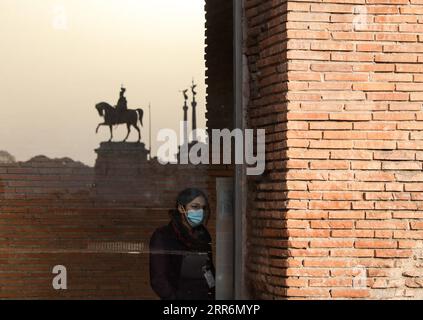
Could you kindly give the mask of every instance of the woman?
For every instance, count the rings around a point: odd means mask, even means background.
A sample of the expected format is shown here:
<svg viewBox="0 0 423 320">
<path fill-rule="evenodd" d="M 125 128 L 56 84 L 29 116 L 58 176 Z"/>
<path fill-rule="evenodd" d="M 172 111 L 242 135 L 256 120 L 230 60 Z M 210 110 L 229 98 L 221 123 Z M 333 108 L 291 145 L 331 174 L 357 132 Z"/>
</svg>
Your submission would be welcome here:
<svg viewBox="0 0 423 320">
<path fill-rule="evenodd" d="M 157 229 L 152 236 L 150 242 L 150 280 L 152 288 L 161 299 L 166 300 L 172 299 L 187 300 L 205 300 L 214 299 L 215 287 L 214 283 L 215 271 L 212 259 L 211 237 L 205 226 L 209 220 L 210 212 L 208 201 L 204 193 L 197 189 L 191 188 L 183 191 L 178 195 L 175 209 L 170 211 L 171 217 L 169 224 Z"/>
</svg>

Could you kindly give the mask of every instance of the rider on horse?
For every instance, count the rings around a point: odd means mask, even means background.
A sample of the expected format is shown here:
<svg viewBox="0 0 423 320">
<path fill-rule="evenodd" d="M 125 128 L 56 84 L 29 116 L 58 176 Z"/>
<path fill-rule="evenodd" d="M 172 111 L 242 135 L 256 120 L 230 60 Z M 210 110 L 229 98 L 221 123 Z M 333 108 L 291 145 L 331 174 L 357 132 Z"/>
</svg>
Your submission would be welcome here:
<svg viewBox="0 0 423 320">
<path fill-rule="evenodd" d="M 116 109 L 118 113 L 118 118 L 120 119 L 122 116 L 127 110 L 127 100 L 125 96 L 124 95 L 126 91 L 126 89 L 122 86 L 121 88 L 120 95 L 116 108 Z"/>
</svg>

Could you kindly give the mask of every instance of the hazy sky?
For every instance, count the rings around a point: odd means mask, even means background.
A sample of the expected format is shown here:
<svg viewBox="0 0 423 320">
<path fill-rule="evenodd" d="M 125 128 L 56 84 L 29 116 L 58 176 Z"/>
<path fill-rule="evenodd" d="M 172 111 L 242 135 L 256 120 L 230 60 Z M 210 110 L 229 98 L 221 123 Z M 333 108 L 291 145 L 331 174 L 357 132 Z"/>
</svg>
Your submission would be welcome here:
<svg viewBox="0 0 423 320">
<path fill-rule="evenodd" d="M 156 135 L 159 128 L 171 128 L 179 131 L 179 121 L 183 120 L 182 108 L 183 96 L 179 91 L 189 87 L 193 76 L 198 84 L 198 126 L 204 128 L 205 96 L 204 26 L 204 0 L 0 0 L 0 150 L 7 150 L 19 161 L 25 161 L 37 155 L 45 155 L 52 158 L 69 157 L 93 166 L 96 155 L 94 151 L 101 141 L 109 140 L 109 131 L 107 127 L 102 128 L 99 135 L 95 135 L 95 127 L 102 121 L 94 107 L 97 102 L 105 101 L 113 105 L 117 104 L 121 83 L 127 88 L 128 108 L 135 109 L 141 107 L 145 111 L 142 141 L 148 146 L 148 102 L 152 104 L 153 123 L 152 127 L 153 153 L 157 151 Z M 115 140 L 122 141 L 126 133 L 126 125 L 115 131 Z M 135 130 L 128 141 L 137 141 Z"/>
</svg>

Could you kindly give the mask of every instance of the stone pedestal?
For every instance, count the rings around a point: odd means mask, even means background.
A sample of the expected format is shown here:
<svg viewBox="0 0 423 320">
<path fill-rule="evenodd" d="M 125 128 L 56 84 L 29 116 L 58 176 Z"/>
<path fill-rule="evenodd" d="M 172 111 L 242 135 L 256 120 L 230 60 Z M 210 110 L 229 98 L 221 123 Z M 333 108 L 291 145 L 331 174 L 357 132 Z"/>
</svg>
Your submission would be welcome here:
<svg viewBox="0 0 423 320">
<path fill-rule="evenodd" d="M 106 142 L 101 144 L 99 148 L 94 151 L 98 154 L 95 166 L 95 182 L 98 198 L 103 198 L 108 201 L 127 200 L 132 199 L 137 197 L 135 190 L 141 185 L 148 184 L 146 174 L 149 170 L 150 165 L 147 157 L 150 151 L 145 148 L 145 143 L 140 143 Z"/>
<path fill-rule="evenodd" d="M 139 173 L 139 169 L 147 163 L 149 151 L 145 147 L 144 143 L 103 142 L 100 147 L 94 151 L 98 154 L 95 166 L 96 174 L 97 175 L 114 177 L 115 178 L 121 174 L 125 176 L 137 174 Z"/>
<path fill-rule="evenodd" d="M 142 143 L 102 143 L 96 151 L 97 156 L 94 181 L 96 193 L 95 199 L 100 202 L 100 205 L 105 204 L 127 207 L 159 207 L 174 208 L 177 194 L 184 189 L 190 187 L 197 187 L 204 190 L 212 187 L 214 195 L 214 185 L 210 187 L 207 172 L 208 166 L 200 165 L 180 165 L 174 164 L 162 165 L 156 159 L 148 160 L 147 156 L 149 152 Z"/>
</svg>

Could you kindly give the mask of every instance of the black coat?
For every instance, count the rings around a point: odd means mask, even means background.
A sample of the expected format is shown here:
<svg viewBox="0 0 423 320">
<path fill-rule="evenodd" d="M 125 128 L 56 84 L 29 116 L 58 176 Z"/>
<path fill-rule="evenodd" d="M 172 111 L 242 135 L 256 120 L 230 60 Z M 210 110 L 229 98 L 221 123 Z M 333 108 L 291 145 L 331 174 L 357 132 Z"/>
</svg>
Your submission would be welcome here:
<svg viewBox="0 0 423 320">
<path fill-rule="evenodd" d="M 211 246 L 209 246 L 208 252 L 199 252 L 191 250 L 184 245 L 178 238 L 170 222 L 169 224 L 156 230 L 153 234 L 150 240 L 150 280 L 151 286 L 158 296 L 164 300 L 176 299 L 181 300 L 214 300 L 215 288 L 210 288 L 203 273 L 202 267 L 206 265 L 215 278 L 215 269 L 213 263 Z"/>
</svg>

